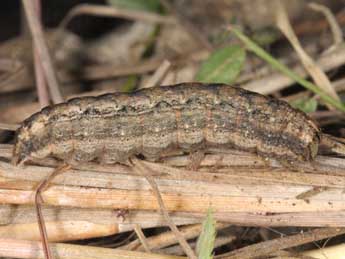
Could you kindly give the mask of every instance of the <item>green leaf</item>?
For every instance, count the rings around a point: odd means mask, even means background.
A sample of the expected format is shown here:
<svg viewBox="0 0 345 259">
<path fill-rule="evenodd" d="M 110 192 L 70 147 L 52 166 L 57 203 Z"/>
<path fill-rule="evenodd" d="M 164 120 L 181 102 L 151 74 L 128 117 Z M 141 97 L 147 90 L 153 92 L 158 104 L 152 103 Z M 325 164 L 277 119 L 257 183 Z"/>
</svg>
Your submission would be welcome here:
<svg viewBox="0 0 345 259">
<path fill-rule="evenodd" d="M 207 216 L 203 223 L 202 230 L 197 242 L 196 250 L 198 257 L 198 259 L 212 259 L 213 257 L 214 244 L 216 235 L 216 230 L 215 225 L 216 223 L 213 217 L 213 214 L 211 209 L 209 209 L 207 215 Z"/>
<path fill-rule="evenodd" d="M 108 4 L 121 8 L 126 9 L 143 11 L 154 12 L 159 12 L 160 10 L 160 4 L 159 0 L 107 0 Z"/>
<path fill-rule="evenodd" d="M 289 103 L 293 106 L 293 107 L 298 109 L 306 113 L 315 112 L 318 104 L 316 100 L 312 98 L 299 98 L 301 99 L 297 99 Z"/>
<path fill-rule="evenodd" d="M 208 83 L 231 83 L 235 81 L 241 70 L 243 66 L 245 59 L 245 53 L 244 49 L 237 45 L 231 45 L 215 51 L 201 66 L 196 76 L 196 80 L 201 82 Z"/>
</svg>

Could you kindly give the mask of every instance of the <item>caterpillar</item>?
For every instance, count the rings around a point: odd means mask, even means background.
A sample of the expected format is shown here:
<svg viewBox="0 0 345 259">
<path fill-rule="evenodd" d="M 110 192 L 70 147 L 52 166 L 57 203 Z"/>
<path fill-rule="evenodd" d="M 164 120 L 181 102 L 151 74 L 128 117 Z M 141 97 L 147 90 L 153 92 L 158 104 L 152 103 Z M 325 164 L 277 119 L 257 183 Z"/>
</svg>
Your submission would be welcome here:
<svg viewBox="0 0 345 259">
<path fill-rule="evenodd" d="M 257 153 L 258 155 L 286 161 L 309 161 L 314 159 L 317 154 L 321 134 L 319 129 L 307 115 L 291 106 L 286 102 L 239 88 L 221 84 L 182 83 L 177 85 L 148 88 L 131 93 L 114 93 L 93 97 L 76 98 L 60 104 L 46 107 L 25 120 L 17 131 L 13 153 L 13 164 L 21 164 L 33 158 L 53 157 L 71 164 L 78 164 L 91 161 L 108 164 L 125 162 L 129 158 L 139 154 L 148 159 L 156 160 L 165 152 L 175 149 L 190 152 L 210 147 L 232 148 Z"/>
</svg>

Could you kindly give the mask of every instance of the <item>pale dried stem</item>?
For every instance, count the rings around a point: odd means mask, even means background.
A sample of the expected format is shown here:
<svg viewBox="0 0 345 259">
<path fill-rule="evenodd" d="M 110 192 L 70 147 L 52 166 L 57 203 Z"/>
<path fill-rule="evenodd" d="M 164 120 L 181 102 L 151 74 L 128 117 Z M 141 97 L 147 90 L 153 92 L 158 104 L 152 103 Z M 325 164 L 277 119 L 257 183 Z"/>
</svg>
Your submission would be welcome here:
<svg viewBox="0 0 345 259">
<path fill-rule="evenodd" d="M 312 10 L 320 12 L 325 16 L 330 27 L 332 32 L 334 44 L 335 45 L 341 44 L 343 41 L 343 35 L 342 30 L 336 18 L 332 12 L 329 8 L 323 5 L 316 3 L 309 3 L 309 6 Z"/>
<path fill-rule="evenodd" d="M 218 257 L 224 259 L 240 259 L 253 258 L 267 256 L 274 252 L 312 242 L 340 235 L 345 233 L 345 228 L 319 228 L 306 232 L 300 233 L 295 235 L 287 236 L 259 243 L 245 247 L 223 255 Z"/>
<path fill-rule="evenodd" d="M 300 58 L 303 65 L 318 86 L 335 99 L 339 101 L 340 99 L 333 87 L 331 83 L 326 75 L 322 70 L 304 50 L 295 34 L 289 21 L 287 13 L 281 1 L 277 1 L 276 16 L 276 23 L 278 27 L 288 39 Z M 330 110 L 333 107 L 329 106 Z"/>
<path fill-rule="evenodd" d="M 139 211 L 133 210 L 129 211 L 122 217 L 118 210 L 106 209 L 69 208 L 67 207 L 56 207 L 46 206 L 42 208 L 42 212 L 47 222 L 66 222 L 73 221 L 88 222 L 92 224 L 105 226 L 109 225 L 113 228 L 116 228 L 119 233 L 125 232 L 133 230 L 133 225 L 138 224 L 143 228 L 161 227 L 166 225 L 163 216 L 153 211 Z M 36 214 L 34 206 L 14 205 L 0 205 L 0 225 L 17 224 L 15 225 L 36 223 Z M 196 219 L 190 216 L 189 217 L 185 215 L 180 216 L 175 213 L 170 214 L 176 225 L 183 225 L 200 223 L 203 219 Z"/>
<path fill-rule="evenodd" d="M 115 258 L 138 259 L 186 259 L 186 257 L 182 257 L 167 255 L 155 254 L 122 250 L 118 249 L 114 249 L 98 247 L 86 246 L 67 244 L 56 243 L 51 245 L 52 252 L 55 258 L 64 259 L 68 259 L 72 258 L 77 259 L 104 259 Z M 0 257 L 23 258 L 27 259 L 30 258 L 37 258 L 41 259 L 44 258 L 43 253 L 41 246 L 39 242 L 22 240 L 4 239 L 0 238 Z"/>
<path fill-rule="evenodd" d="M 175 235 L 179 243 L 186 254 L 190 259 L 197 259 L 196 255 L 188 243 L 178 229 L 169 215 L 169 214 L 165 205 L 163 199 L 156 183 L 150 172 L 148 170 L 149 167 L 144 167 L 139 160 L 134 160 L 136 161 L 136 165 L 139 169 L 134 169 L 138 174 L 144 176 L 149 183 L 159 204 L 160 211 L 163 215 L 166 220 L 167 223 L 171 230 Z"/>
<path fill-rule="evenodd" d="M 120 216 L 120 212 L 115 210 L 88 209 L 70 208 L 54 208 L 45 206 L 42 210 L 46 225 L 48 236 L 48 240 L 52 242 L 85 239 L 106 236 L 125 232 L 133 230 L 133 226 L 137 224 L 144 228 L 167 226 L 166 225 L 164 218 L 156 213 L 152 212 L 138 211 L 130 211 L 123 216 L 125 217 Z M 32 240 L 38 241 L 41 240 L 37 225 L 37 221 L 34 207 L 28 206 L 0 205 L 0 236 L 4 238 Z M 201 219 L 183 216 L 177 216 L 172 213 L 172 217 L 176 225 L 194 224 L 201 221 Z"/>
<path fill-rule="evenodd" d="M 214 209 L 216 220 L 246 225 L 297 226 L 344 226 L 345 196 L 343 192 L 345 184 L 345 159 L 318 156 L 314 165 L 306 169 L 304 173 L 291 171 L 284 169 L 265 167 L 265 162 L 250 154 L 242 152 L 234 152 L 233 154 L 213 155 L 206 155 L 199 172 L 194 172 L 157 163 L 141 162 L 148 165 L 154 172 L 155 181 L 159 187 L 165 205 L 169 211 L 185 212 L 184 216 L 202 218 L 210 206 Z M 155 197 L 150 190 L 150 186 L 143 177 L 134 174 L 131 168 L 118 165 L 111 166 L 89 165 L 84 165 L 84 170 L 71 170 L 53 179 L 53 184 L 43 195 L 46 205 L 78 207 L 139 210 L 159 210 Z M 40 166 L 27 166 L 23 168 L 15 167 L 0 161 L 0 202 L 4 204 L 33 204 L 33 189 L 36 183 L 48 175 L 53 169 Z M 326 187 L 322 192 L 308 198 L 308 202 L 297 198 L 302 194 L 319 187 Z M 178 163 L 186 165 L 187 158 L 182 157 Z M 229 166 L 235 163 L 242 166 Z M 267 211 L 272 214 L 266 216 Z"/>
<path fill-rule="evenodd" d="M 271 215 L 262 213 L 250 213 L 232 212 L 226 213 L 220 212 L 214 214 L 214 217 L 217 221 L 226 222 L 236 225 L 253 227 L 251 226 L 262 227 L 283 227 L 281 226 L 289 227 L 293 226 L 298 227 L 344 227 L 345 225 L 344 219 L 345 213 L 341 211 L 336 212 L 325 211 L 321 212 L 302 212 L 272 213 Z M 179 215 L 191 216 L 203 218 L 204 214 L 198 213 L 182 213 L 176 213 Z"/>
<path fill-rule="evenodd" d="M 91 238 L 103 237 L 120 233 L 118 230 L 118 224 L 101 224 L 93 223 L 86 221 L 71 219 L 67 221 L 47 221 L 47 219 L 44 219 L 47 232 L 48 240 L 50 242 L 59 242 L 78 240 L 86 239 Z M 11 224 L 3 226 L 0 226 L 0 236 L 3 238 L 7 238 L 23 240 L 41 241 L 41 234 L 38 230 L 37 222 L 33 223 L 19 224 Z"/>
<path fill-rule="evenodd" d="M 131 210 L 124 217 L 119 217 L 117 210 L 66 208 L 61 207 L 53 208 L 48 208 L 44 207 L 43 213 L 47 226 L 49 241 L 63 241 L 83 239 L 106 236 L 133 230 L 133 224 L 139 224 L 144 228 L 166 226 L 164 218 L 160 215 L 154 212 L 148 211 L 135 211 Z M 310 212 L 270 214 L 240 213 L 233 212 L 225 213 L 217 212 L 213 215 L 218 222 L 228 222 L 232 224 L 244 226 L 276 227 L 279 226 L 297 226 L 302 227 L 306 226 L 315 227 L 319 226 L 340 227 L 345 225 L 344 219 L 345 215 L 344 211 L 336 212 L 319 211 L 321 212 Z M 33 207 L 19 205 L 2 205 L 0 208 L 0 225 L 0 236 L 4 238 L 35 240 L 40 240 L 35 212 Z M 186 213 L 176 212 L 170 214 L 176 225 L 193 224 L 200 222 L 204 219 L 205 213 Z M 149 238 L 147 243 L 154 245 L 161 242 L 156 243 Z M 137 245 L 133 244 L 132 248 L 141 245 L 137 243 Z"/>
<path fill-rule="evenodd" d="M 310 198 L 306 201 L 298 198 L 299 194 L 307 192 L 308 187 L 300 187 L 295 197 L 280 197 L 255 197 L 251 194 L 248 198 L 242 194 L 240 197 L 235 196 L 215 194 L 215 195 L 208 194 L 205 198 L 200 197 L 201 194 L 185 194 L 175 193 L 162 195 L 169 211 L 193 212 L 205 213 L 210 206 L 216 210 L 225 214 L 233 212 L 254 213 L 271 213 L 275 214 L 284 213 L 316 212 L 319 211 L 339 213 L 345 209 L 343 194 L 340 189 L 332 190 L 325 190 L 317 195 Z M 101 193 L 98 188 L 88 188 L 87 192 L 83 188 L 73 187 L 58 188 L 54 186 L 44 193 L 44 198 L 48 204 L 56 206 L 72 206 L 79 207 L 119 209 L 157 210 L 159 208 L 155 202 L 155 198 L 150 191 L 113 190 L 102 189 Z M 0 196 L 1 201 L 6 204 L 32 204 L 32 192 L 19 190 L 2 190 Z M 284 192 L 296 192 L 292 187 L 284 189 Z M 262 193 L 263 189 L 254 193 Z"/>
<path fill-rule="evenodd" d="M 60 92 L 59 86 L 58 82 L 53 65 L 52 59 L 50 55 L 42 29 L 40 27 L 39 22 L 35 13 L 34 1 L 22 1 L 31 33 L 35 47 L 39 56 L 45 75 L 53 102 L 58 103 L 63 102 L 63 98 Z"/>
</svg>

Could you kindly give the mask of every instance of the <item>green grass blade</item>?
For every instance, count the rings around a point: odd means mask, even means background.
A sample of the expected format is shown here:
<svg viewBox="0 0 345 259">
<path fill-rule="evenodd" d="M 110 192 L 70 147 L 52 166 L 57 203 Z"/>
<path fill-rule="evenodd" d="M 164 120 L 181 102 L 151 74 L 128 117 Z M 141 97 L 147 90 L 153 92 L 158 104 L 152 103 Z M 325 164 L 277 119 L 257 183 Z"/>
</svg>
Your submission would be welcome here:
<svg viewBox="0 0 345 259">
<path fill-rule="evenodd" d="M 198 239 L 197 244 L 196 250 L 198 257 L 198 259 L 212 259 L 213 257 L 214 244 L 216 235 L 216 229 L 215 225 L 216 223 L 213 217 L 213 213 L 212 213 L 211 209 L 209 209 L 207 215 L 207 216 L 203 223 L 202 230 L 202 231 Z"/>
<path fill-rule="evenodd" d="M 107 0 L 108 4 L 121 8 L 133 10 L 143 11 L 154 12 L 158 13 L 160 10 L 160 4 L 159 0 Z"/>
<path fill-rule="evenodd" d="M 336 100 L 330 96 L 316 85 L 306 80 L 288 68 L 288 67 L 281 63 L 276 59 L 255 43 L 241 32 L 235 28 L 232 27 L 231 30 L 246 46 L 248 49 L 267 62 L 273 67 L 291 78 L 307 89 L 319 95 L 324 102 L 333 106 L 339 110 L 345 112 L 345 106 L 340 102 Z"/>
</svg>

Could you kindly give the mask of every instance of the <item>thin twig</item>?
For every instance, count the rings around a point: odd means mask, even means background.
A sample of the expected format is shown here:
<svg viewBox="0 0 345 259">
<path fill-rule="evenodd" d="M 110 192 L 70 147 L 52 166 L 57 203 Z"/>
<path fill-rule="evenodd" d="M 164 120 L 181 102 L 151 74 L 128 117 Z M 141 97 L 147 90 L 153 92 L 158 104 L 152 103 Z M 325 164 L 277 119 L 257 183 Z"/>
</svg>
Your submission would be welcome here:
<svg viewBox="0 0 345 259">
<path fill-rule="evenodd" d="M 33 43 L 34 63 L 34 67 L 36 83 L 37 92 L 38 98 L 41 108 L 42 108 L 49 105 L 49 96 L 46 79 L 45 78 L 41 60 L 39 56 L 39 54 L 37 50 L 37 46 Z M 40 28 L 40 30 L 42 30 L 41 21 L 41 0 L 35 0 L 34 2 L 38 21 Z"/>
<path fill-rule="evenodd" d="M 223 255 L 218 258 L 227 259 L 241 259 L 261 257 L 267 256 L 276 251 L 285 249 L 316 241 L 343 234 L 345 233 L 345 228 L 319 228 L 307 232 L 303 232 L 298 234 L 275 239 L 271 240 L 245 247 Z"/>
<path fill-rule="evenodd" d="M 329 8 L 323 5 L 316 3 L 309 3 L 309 6 L 312 10 L 321 12 L 326 18 L 328 22 L 332 32 L 334 43 L 332 44 L 336 45 L 341 44 L 343 41 L 343 33 L 341 28 L 336 18 Z"/>
<path fill-rule="evenodd" d="M 34 46 L 34 65 L 36 84 L 37 92 L 39 103 L 41 108 L 45 107 L 49 105 L 49 95 L 45 78 L 43 73 L 41 61 L 40 60 L 36 49 Z"/>
<path fill-rule="evenodd" d="M 45 256 L 46 259 L 53 259 L 52 254 L 49 245 L 47 232 L 45 223 L 41 208 L 41 205 L 43 201 L 41 194 L 48 186 L 52 179 L 59 174 L 64 171 L 68 170 L 71 167 L 69 166 L 64 165 L 60 167 L 55 169 L 47 178 L 40 182 L 36 190 L 35 195 L 35 204 L 37 215 L 38 224 L 42 240 L 42 245 Z"/>
<path fill-rule="evenodd" d="M 165 247 L 172 246 L 170 245 L 175 245 L 177 241 L 175 234 L 171 231 L 167 231 L 151 237 L 150 237 L 146 239 L 146 240 L 150 248 L 151 249 L 155 251 L 158 249 L 162 249 Z M 193 239 L 199 236 L 202 230 L 202 224 L 194 224 L 192 225 L 188 225 L 180 227 L 179 230 L 186 240 Z M 143 251 L 143 248 L 138 241 L 139 240 L 134 240 L 134 241 L 119 248 L 129 250 Z M 225 228 L 229 226 L 228 224 L 220 223 L 216 223 L 216 230 L 220 229 Z M 234 239 L 233 235 L 231 238 Z"/>
<path fill-rule="evenodd" d="M 150 253 L 151 253 L 151 251 L 145 236 L 139 224 L 135 224 L 134 226 L 134 230 L 141 243 L 144 248 L 145 252 Z"/>
<path fill-rule="evenodd" d="M 137 173 L 139 175 L 144 176 L 149 183 L 159 204 L 160 210 L 167 222 L 170 228 L 176 236 L 180 244 L 187 256 L 191 259 L 197 259 L 196 255 L 188 243 L 178 229 L 169 215 L 166 208 L 165 207 L 164 202 L 161 195 L 157 185 L 155 182 L 154 178 L 149 173 L 147 168 L 142 165 L 140 161 L 136 159 L 135 161 L 136 161 L 134 169 Z"/>
<path fill-rule="evenodd" d="M 55 72 L 53 65 L 52 59 L 49 52 L 44 35 L 39 23 L 35 10 L 34 2 L 32 1 L 25 0 L 22 1 L 31 33 L 32 35 L 33 41 L 40 59 L 42 63 L 42 67 L 44 71 L 46 80 L 47 78 L 48 85 L 52 99 L 54 103 L 58 103 L 63 102 L 63 98 L 60 92 L 58 81 Z"/>
<path fill-rule="evenodd" d="M 171 66 L 171 64 L 168 60 L 164 60 L 154 73 L 144 85 L 143 88 L 148 88 L 153 87 L 157 85 L 162 81 L 169 70 Z"/>
<path fill-rule="evenodd" d="M 284 34 L 290 42 L 300 58 L 302 63 L 317 85 L 336 100 L 337 100 L 339 103 L 340 99 L 333 87 L 331 83 L 326 75 L 321 69 L 313 60 L 304 50 L 299 41 L 290 24 L 286 10 L 281 1 L 277 1 L 276 4 L 277 5 L 276 12 L 276 23 L 278 27 Z"/>
</svg>

